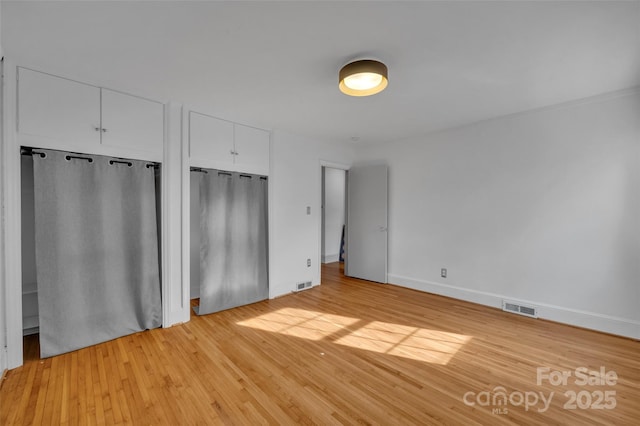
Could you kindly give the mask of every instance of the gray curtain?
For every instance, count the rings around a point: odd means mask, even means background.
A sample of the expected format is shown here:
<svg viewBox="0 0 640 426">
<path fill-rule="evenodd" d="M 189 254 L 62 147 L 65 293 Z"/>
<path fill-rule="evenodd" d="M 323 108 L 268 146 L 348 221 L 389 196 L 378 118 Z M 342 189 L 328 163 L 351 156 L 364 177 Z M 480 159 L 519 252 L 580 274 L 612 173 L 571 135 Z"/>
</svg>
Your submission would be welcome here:
<svg viewBox="0 0 640 426">
<path fill-rule="evenodd" d="M 36 150 L 46 156 L 34 154 L 34 167 L 36 256 L 41 356 L 46 357 L 67 352 L 161 325 L 161 294 L 159 270 L 154 169 L 147 166 L 147 162 L 128 160 L 122 163 L 106 157 L 85 155 L 73 158 L 74 154 L 48 150 Z"/>
<path fill-rule="evenodd" d="M 267 180 L 259 176 L 208 170 L 207 173 L 200 173 L 200 227 L 201 231 L 200 258 L 200 305 L 197 311 L 201 315 L 260 301 L 268 298 Z"/>
</svg>

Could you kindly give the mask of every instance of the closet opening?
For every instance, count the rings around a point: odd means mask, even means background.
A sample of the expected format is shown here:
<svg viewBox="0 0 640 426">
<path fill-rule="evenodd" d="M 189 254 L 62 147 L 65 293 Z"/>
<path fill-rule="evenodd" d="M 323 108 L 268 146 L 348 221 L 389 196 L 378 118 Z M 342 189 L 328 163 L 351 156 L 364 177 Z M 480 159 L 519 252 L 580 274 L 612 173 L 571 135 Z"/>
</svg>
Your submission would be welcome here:
<svg viewBox="0 0 640 426">
<path fill-rule="evenodd" d="M 190 292 L 191 304 L 195 313 L 201 315 L 212 313 L 249 304 L 268 299 L 269 293 L 268 270 L 268 181 L 266 176 L 204 168 L 190 168 L 190 192 L 189 211 L 190 229 L 189 233 L 190 245 Z"/>
<path fill-rule="evenodd" d="M 22 320 L 25 339 L 24 358 L 54 356 L 162 325 L 161 284 L 161 165 L 147 161 L 24 147 L 21 151 Z"/>
</svg>

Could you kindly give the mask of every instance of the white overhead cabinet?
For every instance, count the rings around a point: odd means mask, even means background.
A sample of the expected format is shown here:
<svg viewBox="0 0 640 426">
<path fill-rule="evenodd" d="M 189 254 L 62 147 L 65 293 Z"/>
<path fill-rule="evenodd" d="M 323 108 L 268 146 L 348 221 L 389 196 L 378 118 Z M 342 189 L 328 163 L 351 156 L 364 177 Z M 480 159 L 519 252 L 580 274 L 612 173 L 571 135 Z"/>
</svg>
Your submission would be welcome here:
<svg viewBox="0 0 640 426">
<path fill-rule="evenodd" d="M 262 175 L 268 175 L 269 171 L 269 147 L 270 137 L 269 132 L 251 127 L 238 124 L 234 124 L 235 138 L 235 152 L 234 159 L 237 172 L 238 171 Z"/>
<path fill-rule="evenodd" d="M 111 146 L 148 152 L 157 152 L 162 155 L 164 127 L 164 109 L 163 104 L 134 96 L 105 89 L 101 89 L 102 95 L 102 118 L 101 122 L 102 144 Z"/>
<path fill-rule="evenodd" d="M 21 145 L 107 155 L 122 156 L 158 161 L 162 161 L 164 134 L 164 107 L 162 103 L 22 68 L 18 69 L 18 137 Z"/>
<path fill-rule="evenodd" d="M 189 117 L 189 154 L 192 166 L 202 167 L 225 170 L 233 170 L 234 164 L 234 123 L 194 112 L 190 112 Z"/>
<path fill-rule="evenodd" d="M 231 171 L 235 171 L 261 175 L 269 175 L 269 151 L 270 135 L 268 131 L 239 124 L 191 111 L 189 115 L 189 154 L 191 166 Z"/>
<path fill-rule="evenodd" d="M 100 89 L 96 87 L 26 69 L 19 68 L 18 75 L 18 128 L 22 145 L 29 145 L 31 140 L 39 141 L 44 139 L 53 143 L 59 141 L 76 146 L 95 145 L 100 143 Z"/>
</svg>

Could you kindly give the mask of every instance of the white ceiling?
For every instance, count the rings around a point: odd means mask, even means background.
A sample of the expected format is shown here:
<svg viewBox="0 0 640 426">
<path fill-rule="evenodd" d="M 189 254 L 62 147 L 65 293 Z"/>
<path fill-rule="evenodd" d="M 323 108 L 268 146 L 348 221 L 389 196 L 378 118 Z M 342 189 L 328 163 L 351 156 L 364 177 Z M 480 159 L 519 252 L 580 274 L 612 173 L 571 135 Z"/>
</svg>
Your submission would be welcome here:
<svg viewBox="0 0 640 426">
<path fill-rule="evenodd" d="M 198 110 L 243 123 L 347 143 L 356 135 L 362 143 L 392 141 L 495 117 L 640 85 L 640 2 L 550 2 L 344 2 L 237 2 L 135 1 L 121 2 L 1 1 L 2 39 L 5 55 L 31 67 L 104 86 L 186 104 Z M 353 58 L 381 59 L 389 67 L 389 86 L 383 93 L 367 98 L 349 98 L 337 90 L 337 75 L 340 67 Z"/>
</svg>

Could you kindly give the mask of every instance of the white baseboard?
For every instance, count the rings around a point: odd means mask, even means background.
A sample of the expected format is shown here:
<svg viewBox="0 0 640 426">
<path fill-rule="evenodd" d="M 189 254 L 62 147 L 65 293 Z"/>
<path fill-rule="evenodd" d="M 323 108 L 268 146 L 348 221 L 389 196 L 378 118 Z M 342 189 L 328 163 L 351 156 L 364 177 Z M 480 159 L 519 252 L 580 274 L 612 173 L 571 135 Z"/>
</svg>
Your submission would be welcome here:
<svg viewBox="0 0 640 426">
<path fill-rule="evenodd" d="M 338 262 L 339 260 L 339 253 L 335 253 L 337 254 L 323 255 L 322 256 L 322 263 L 329 263 Z"/>
<path fill-rule="evenodd" d="M 506 299 L 526 305 L 536 305 L 538 317 L 562 323 L 640 340 L 640 322 L 634 320 L 585 311 L 515 298 L 508 296 L 458 287 L 446 284 L 433 282 L 411 278 L 393 274 L 388 274 L 389 283 L 395 285 L 479 304 L 496 308 L 502 309 L 502 300 Z"/>
</svg>

